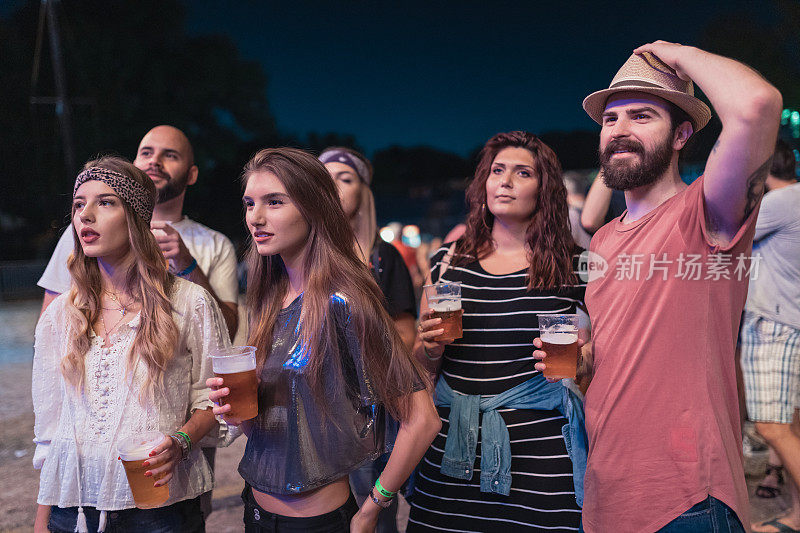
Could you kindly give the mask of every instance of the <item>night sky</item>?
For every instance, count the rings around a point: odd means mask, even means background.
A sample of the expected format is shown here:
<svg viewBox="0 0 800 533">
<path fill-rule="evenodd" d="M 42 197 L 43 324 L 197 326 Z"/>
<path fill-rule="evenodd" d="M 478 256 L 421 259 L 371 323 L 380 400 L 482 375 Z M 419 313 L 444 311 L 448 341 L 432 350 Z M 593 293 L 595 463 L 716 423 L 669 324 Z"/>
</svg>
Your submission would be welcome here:
<svg viewBox="0 0 800 533">
<path fill-rule="evenodd" d="M 582 98 L 592 91 L 607 87 L 612 77 L 637 45 L 658 39 L 696 45 L 703 29 L 722 15 L 756 3 L 737 0 L 591 2 L 365 2 L 230 2 L 186 0 L 189 31 L 200 33 L 223 33 L 234 39 L 244 57 L 262 62 L 267 73 L 270 104 L 281 130 L 304 136 L 308 131 L 351 133 L 368 153 L 393 144 L 409 146 L 425 144 L 464 155 L 498 131 L 524 129 L 539 133 L 555 130 L 592 129 L 596 127 L 581 109 Z"/>
</svg>

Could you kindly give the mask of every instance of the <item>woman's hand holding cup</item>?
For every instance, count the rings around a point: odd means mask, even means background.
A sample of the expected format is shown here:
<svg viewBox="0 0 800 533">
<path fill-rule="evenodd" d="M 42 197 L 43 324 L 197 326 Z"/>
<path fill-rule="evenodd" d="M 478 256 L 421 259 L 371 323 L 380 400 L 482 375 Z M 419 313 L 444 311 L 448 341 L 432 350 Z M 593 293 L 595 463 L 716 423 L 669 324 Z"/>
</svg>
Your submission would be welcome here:
<svg viewBox="0 0 800 533">
<path fill-rule="evenodd" d="M 534 347 L 539 348 L 533 352 L 533 358 L 539 360 L 540 362 L 535 363 L 534 368 L 540 372 L 544 373 L 546 369 L 546 363 L 543 362 L 547 355 L 542 349 L 543 346 L 541 338 L 538 337 L 533 340 Z M 545 378 L 548 382 L 553 383 L 560 381 L 556 379 Z"/>
<path fill-rule="evenodd" d="M 206 385 L 212 390 L 208 397 L 215 405 L 212 410 L 213 414 L 219 416 L 223 416 L 232 410 L 230 404 L 222 403 L 224 398 L 229 395 L 230 391 L 229 388 L 223 386 L 224 382 L 223 378 L 217 377 L 213 377 L 206 380 Z"/>
<path fill-rule="evenodd" d="M 437 358 L 442 355 L 445 346 L 452 343 L 455 339 L 451 338 L 445 338 L 439 337 L 446 331 L 441 326 L 442 318 L 433 318 L 432 315 L 434 311 L 430 308 L 422 314 L 418 327 L 419 335 L 426 353 L 429 358 Z"/>
<path fill-rule="evenodd" d="M 161 443 L 150 452 L 150 458 L 143 463 L 145 467 L 150 468 L 143 474 L 147 477 L 153 477 L 155 487 L 165 485 L 171 480 L 175 466 L 181 461 L 182 453 L 180 446 L 170 437 L 165 437 Z"/>
</svg>

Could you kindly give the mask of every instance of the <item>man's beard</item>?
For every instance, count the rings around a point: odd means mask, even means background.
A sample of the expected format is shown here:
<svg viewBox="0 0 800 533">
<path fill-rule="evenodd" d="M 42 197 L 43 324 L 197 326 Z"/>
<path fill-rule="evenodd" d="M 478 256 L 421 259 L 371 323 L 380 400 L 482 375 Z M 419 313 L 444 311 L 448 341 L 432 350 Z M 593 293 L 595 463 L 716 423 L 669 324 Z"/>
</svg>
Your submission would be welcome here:
<svg viewBox="0 0 800 533">
<path fill-rule="evenodd" d="M 669 136 L 663 142 L 656 146 L 654 150 L 646 152 L 642 144 L 632 140 L 621 139 L 610 141 L 604 151 L 599 151 L 599 157 L 603 174 L 604 183 L 611 189 L 625 191 L 648 185 L 657 181 L 669 168 L 674 153 Z M 624 160 L 618 161 L 612 161 L 613 152 L 623 150 L 636 154 L 641 158 L 639 164 Z"/>
<path fill-rule="evenodd" d="M 159 189 L 157 189 L 157 196 L 156 203 L 160 204 L 170 200 L 178 196 L 184 192 L 186 188 L 189 176 L 188 170 L 184 175 L 177 178 L 174 178 L 162 171 L 160 173 L 165 182 L 163 186 Z"/>
</svg>

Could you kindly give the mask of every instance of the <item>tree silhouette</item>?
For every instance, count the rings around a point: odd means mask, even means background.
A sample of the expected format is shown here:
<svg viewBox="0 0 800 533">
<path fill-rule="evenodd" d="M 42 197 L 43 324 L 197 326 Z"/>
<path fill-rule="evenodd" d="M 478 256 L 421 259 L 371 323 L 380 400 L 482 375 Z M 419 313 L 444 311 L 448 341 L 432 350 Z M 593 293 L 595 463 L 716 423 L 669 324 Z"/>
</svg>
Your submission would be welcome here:
<svg viewBox="0 0 800 533">
<path fill-rule="evenodd" d="M 278 137 L 266 96 L 266 76 L 260 64 L 242 59 L 230 38 L 214 35 L 191 36 L 186 32 L 184 7 L 176 0 L 140 0 L 136 2 L 89 0 L 72 0 L 56 3 L 62 38 L 68 94 L 72 99 L 73 128 L 79 164 L 99 153 L 114 152 L 132 158 L 140 139 L 149 128 L 166 122 L 186 131 L 194 146 L 201 177 L 187 196 L 187 212 L 201 211 L 199 219 L 211 226 L 231 227 L 240 224 L 240 189 L 234 184 L 243 163 L 241 146 L 253 142 L 262 146 L 276 143 Z M 5 98 L 0 101 L 0 126 L 6 132 L 15 132 L 0 147 L 4 170 L 0 177 L 0 187 L 11 193 L 0 196 L 0 213 L 25 220 L 27 228 L 24 238 L 16 231 L 2 231 L 3 258 L 48 254 L 50 245 L 37 245 L 32 237 L 64 226 L 71 184 L 78 169 L 64 169 L 53 107 L 29 104 L 39 2 L 29 1 L 5 20 L 0 20 L 0 69 L 3 73 Z M 50 96 L 54 92 L 47 44 L 44 44 L 35 96 Z"/>
</svg>

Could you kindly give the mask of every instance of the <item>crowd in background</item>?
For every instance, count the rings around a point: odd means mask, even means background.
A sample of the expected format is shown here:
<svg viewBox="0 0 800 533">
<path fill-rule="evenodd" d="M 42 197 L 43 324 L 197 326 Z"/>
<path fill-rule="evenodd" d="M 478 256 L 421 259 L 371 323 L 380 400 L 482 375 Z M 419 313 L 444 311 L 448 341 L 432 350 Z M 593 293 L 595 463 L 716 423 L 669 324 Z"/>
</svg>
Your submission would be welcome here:
<svg viewBox="0 0 800 533">
<path fill-rule="evenodd" d="M 396 531 L 397 494 L 404 491 L 411 505 L 407 531 L 744 531 L 750 528 L 748 496 L 743 473 L 739 396 L 744 394 L 750 419 L 775 452 L 757 497 L 774 497 L 784 479 L 800 480 L 800 440 L 792 419 L 800 402 L 800 329 L 796 169 L 793 153 L 776 140 L 782 97 L 766 80 L 741 63 L 697 49 L 660 41 L 638 48 L 606 88 L 587 95 L 583 108 L 600 126 L 600 171 L 587 192 L 581 175 L 563 172 L 554 151 L 529 131 L 501 132 L 486 141 L 466 193 L 467 217 L 448 234 L 424 241 L 417 226 L 377 226 L 371 161 L 355 150 L 332 145 L 317 155 L 291 148 L 263 148 L 245 164 L 240 177 L 249 245 L 241 265 L 228 237 L 184 215 L 186 191 L 201 177 L 188 136 L 172 126 L 156 126 L 143 136 L 134 158 L 104 157 L 87 162 L 73 184 L 71 219 L 39 284 L 46 291 L 35 341 L 33 395 L 36 418 L 34 465 L 41 470 L 36 531 L 203 531 L 210 508 L 215 449 L 245 435 L 248 441 L 240 465 L 245 531 Z M 255 351 L 257 415 L 243 420 L 233 415 L 233 384 L 212 370 L 209 356 L 226 351 L 240 328 Z M 552 313 L 582 316 L 575 379 L 545 379 L 548 361 L 538 317 Z M 169 486 L 166 499 L 148 507 L 135 500 L 116 450 L 125 439 L 150 431 L 163 433 L 142 465 L 154 488 Z M 702 176 L 687 185 L 678 172 L 678 154 L 711 117 L 710 107 L 694 96 L 693 82 L 704 90 L 724 127 Z M 461 284 L 462 336 L 448 336 L 422 286 Z M 800 530 L 800 502 L 795 493 L 788 513 L 753 527 L 766 532 Z M 740 345 L 744 381 L 738 380 L 734 355 L 743 311 Z M 593 275 L 586 249 L 605 261 L 601 275 Z M 755 276 L 754 244 L 763 264 L 762 277 Z M 241 304 L 247 307 L 247 324 L 237 320 Z M 241 276 L 246 276 L 244 301 L 239 294 Z"/>
</svg>

